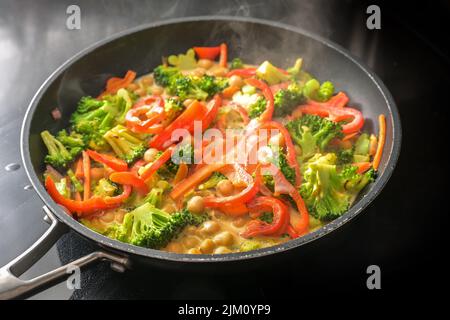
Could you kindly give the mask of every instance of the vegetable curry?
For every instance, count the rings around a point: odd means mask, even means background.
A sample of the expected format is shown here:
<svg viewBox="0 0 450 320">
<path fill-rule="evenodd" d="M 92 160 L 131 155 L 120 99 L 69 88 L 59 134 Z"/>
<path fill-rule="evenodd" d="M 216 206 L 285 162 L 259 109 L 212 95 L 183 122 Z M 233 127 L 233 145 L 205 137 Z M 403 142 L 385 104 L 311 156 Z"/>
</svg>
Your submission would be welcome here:
<svg viewBox="0 0 450 320">
<path fill-rule="evenodd" d="M 266 60 L 258 65 L 236 58 L 229 60 L 227 44 L 214 47 L 194 47 L 181 54 L 168 56 L 150 73 L 137 77 L 135 72 L 130 70 L 122 77 L 113 77 L 108 80 L 104 91 L 96 97 L 83 96 L 70 119 L 70 127 L 55 133 L 44 131 L 40 135 L 48 151 L 45 161 L 48 167 L 44 174 L 45 187 L 54 201 L 65 208 L 67 213 L 89 228 L 108 237 L 139 246 L 179 253 L 204 254 L 218 254 L 247 251 L 275 245 L 304 235 L 343 215 L 349 208 L 359 192 L 376 178 L 385 139 L 385 117 L 379 115 L 379 134 L 363 131 L 365 119 L 361 111 L 349 105 L 349 98 L 344 91 L 337 91 L 331 81 L 321 82 L 302 68 L 302 58 L 297 59 L 291 67 L 283 69 Z"/>
</svg>

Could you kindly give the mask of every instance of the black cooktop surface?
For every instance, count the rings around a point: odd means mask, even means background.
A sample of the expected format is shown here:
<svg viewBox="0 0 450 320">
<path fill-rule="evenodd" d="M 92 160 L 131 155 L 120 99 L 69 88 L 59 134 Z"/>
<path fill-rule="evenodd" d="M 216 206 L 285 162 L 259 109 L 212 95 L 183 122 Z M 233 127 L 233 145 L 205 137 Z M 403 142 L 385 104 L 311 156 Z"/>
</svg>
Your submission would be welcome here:
<svg viewBox="0 0 450 320">
<path fill-rule="evenodd" d="M 382 25 L 380 30 L 368 30 L 366 26 L 366 5 L 352 1 L 195 1 L 19 1 L 0 1 L 0 151 L 0 265 L 4 265 L 31 245 L 49 227 L 43 220 L 42 203 L 29 184 L 20 159 L 19 144 L 20 128 L 28 103 L 43 81 L 64 61 L 87 46 L 117 32 L 145 23 L 177 17 L 215 14 L 249 16 L 288 23 L 322 35 L 345 47 L 366 63 L 378 74 L 392 93 L 400 111 L 403 130 L 402 149 L 398 165 L 391 179 L 379 197 L 356 219 L 283 264 L 274 266 L 263 266 L 257 271 L 224 275 L 171 273 L 163 270 L 142 269 L 120 274 L 111 270 L 108 264 L 99 264 L 83 272 L 81 289 L 72 291 L 63 283 L 32 297 L 42 299 L 211 298 L 280 298 L 292 292 L 307 292 L 326 293 L 351 292 L 368 293 L 366 268 L 370 265 L 379 265 L 382 276 L 382 292 L 393 292 L 442 285 L 444 269 L 438 262 L 448 218 L 445 193 L 448 183 L 448 139 L 450 66 L 448 52 L 443 43 L 448 37 L 439 37 L 436 32 L 449 28 L 438 22 L 450 16 L 450 9 L 444 0 L 433 7 L 421 7 L 422 21 L 407 11 L 381 5 Z M 70 231 L 24 276 L 30 277 L 64 264 L 95 250 L 95 246 Z M 66 8 L 75 3 L 81 8 L 81 30 L 66 29 Z"/>
</svg>

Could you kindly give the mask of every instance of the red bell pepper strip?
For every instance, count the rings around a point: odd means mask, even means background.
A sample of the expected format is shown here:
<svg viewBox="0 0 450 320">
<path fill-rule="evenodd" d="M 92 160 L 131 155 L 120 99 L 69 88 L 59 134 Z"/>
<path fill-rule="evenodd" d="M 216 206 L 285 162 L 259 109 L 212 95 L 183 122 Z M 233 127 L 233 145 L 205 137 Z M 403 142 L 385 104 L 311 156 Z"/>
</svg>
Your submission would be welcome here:
<svg viewBox="0 0 450 320">
<path fill-rule="evenodd" d="M 229 86 L 222 91 L 222 96 L 227 99 L 233 98 L 232 97 L 236 92 L 240 91 L 240 87 L 236 86 Z"/>
<path fill-rule="evenodd" d="M 124 78 L 114 77 L 110 78 L 107 82 L 106 86 L 106 90 L 104 92 L 100 94 L 98 98 L 100 98 L 108 94 L 115 94 L 119 89 L 127 87 L 127 86 L 133 82 L 136 76 L 136 74 L 134 71 L 128 70 Z"/>
<path fill-rule="evenodd" d="M 90 172 L 91 168 L 90 159 L 88 153 L 85 151 L 82 152 L 83 166 L 84 183 L 83 194 L 83 200 L 85 201 L 89 199 L 90 198 L 91 178 Z"/>
<path fill-rule="evenodd" d="M 117 207 L 127 199 L 131 193 L 131 186 L 127 185 L 124 185 L 122 194 L 114 197 L 107 197 L 103 198 L 98 196 L 94 196 L 89 199 L 85 201 L 77 200 L 73 200 L 65 197 L 59 193 L 53 180 L 49 175 L 45 181 L 45 186 L 49 194 L 53 199 L 57 203 L 63 206 L 68 209 L 72 213 L 77 212 L 79 217 L 82 217 L 97 211 L 111 209 Z"/>
<path fill-rule="evenodd" d="M 215 60 L 215 59 L 219 54 L 221 51 L 221 47 L 219 46 L 215 46 L 217 47 L 193 47 L 194 50 L 198 57 L 198 58 L 203 59 Z"/>
<path fill-rule="evenodd" d="M 75 174 L 76 178 L 80 179 L 83 178 L 83 161 L 81 156 L 77 161 L 76 163 L 75 170 Z"/>
<path fill-rule="evenodd" d="M 194 101 L 194 102 L 190 104 L 184 112 L 179 116 L 160 133 L 151 140 L 149 144 L 150 147 L 155 148 L 161 150 L 173 143 L 171 140 L 172 133 L 177 129 L 181 129 L 182 128 L 186 129 L 192 133 L 194 126 L 194 121 L 202 120 L 207 112 L 206 108 L 203 104 L 198 101 Z"/>
<path fill-rule="evenodd" d="M 220 108 L 222 104 L 222 99 L 219 95 L 215 95 L 213 99 L 208 103 L 207 107 L 207 111 L 205 115 L 202 120 L 202 129 L 203 131 L 207 129 L 216 117 Z"/>
<path fill-rule="evenodd" d="M 130 170 L 130 172 L 132 172 L 136 174 L 137 174 L 140 168 L 144 166 L 145 166 L 146 163 L 145 160 L 141 159 L 137 161 L 136 161 Z"/>
<path fill-rule="evenodd" d="M 113 172 L 109 177 L 110 180 L 116 183 L 130 185 L 134 188 L 136 189 L 136 191 L 142 195 L 146 195 L 149 191 L 149 189 L 142 178 L 138 177 L 135 173 L 131 172 Z"/>
<path fill-rule="evenodd" d="M 272 118 L 274 110 L 274 98 L 271 90 L 269 86 L 264 82 L 255 78 L 250 78 L 246 80 L 247 84 L 248 84 L 257 88 L 262 91 L 263 94 L 267 102 L 267 105 L 265 111 L 261 114 L 259 118 L 261 122 L 270 121 Z"/>
<path fill-rule="evenodd" d="M 223 42 L 220 46 L 220 52 L 219 65 L 224 68 L 227 68 L 228 52 L 227 45 L 224 43 Z"/>
<path fill-rule="evenodd" d="M 295 231 L 300 235 L 301 235 L 307 232 L 309 225 L 309 213 L 307 209 L 303 199 L 295 187 L 290 184 L 284 176 L 278 167 L 273 164 L 269 164 L 262 167 L 262 174 L 271 174 L 274 179 L 275 188 L 274 193 L 277 197 L 280 194 L 286 194 L 290 196 L 294 201 L 296 203 L 297 209 L 300 215 L 300 219 L 296 219 L 296 220 L 292 225 Z"/>
<path fill-rule="evenodd" d="M 325 102 L 318 102 L 313 100 L 309 100 L 307 104 L 315 105 L 332 107 L 343 108 L 345 107 L 349 100 L 348 96 L 343 92 L 341 91 L 327 101 Z"/>
<path fill-rule="evenodd" d="M 157 123 L 165 119 L 166 116 L 164 108 L 164 101 L 161 97 L 157 96 L 153 96 L 143 100 L 143 103 L 140 101 L 134 105 L 132 109 L 128 111 L 126 115 L 126 119 L 127 127 L 135 132 L 146 133 L 154 133 L 148 131 L 153 131 L 152 126 Z"/>
<path fill-rule="evenodd" d="M 220 206 L 220 211 L 229 216 L 233 216 L 234 217 L 246 215 L 249 211 L 247 205 L 245 204 L 238 204 L 234 205 L 225 205 L 221 207 Z"/>
<path fill-rule="evenodd" d="M 102 163 L 114 170 L 117 171 L 126 171 L 128 170 L 128 166 L 126 162 L 113 156 L 105 154 L 101 154 L 95 151 L 87 149 L 86 151 L 89 156 L 90 157 L 94 160 L 98 162 Z"/>
<path fill-rule="evenodd" d="M 360 111 L 352 108 L 346 107 L 342 108 L 325 105 L 309 104 L 308 104 L 297 107 L 292 114 L 293 118 L 297 117 L 303 113 L 317 115 L 321 117 L 327 117 L 331 120 L 337 122 L 348 120 L 352 120 L 342 126 L 342 133 L 347 134 L 359 131 L 364 125 L 364 117 Z"/>
<path fill-rule="evenodd" d="M 234 75 L 240 76 L 242 78 L 248 78 L 252 77 L 256 75 L 256 68 L 243 68 L 241 69 L 236 69 L 229 71 L 226 75 L 226 77 L 230 77 Z"/>
<path fill-rule="evenodd" d="M 219 197 L 209 196 L 204 198 L 204 203 L 206 207 L 221 207 L 226 205 L 229 206 L 243 204 L 249 201 L 254 198 L 258 191 L 261 181 L 261 177 L 259 173 L 259 168 L 257 169 L 256 174 L 255 180 L 253 180 L 252 176 L 246 172 L 244 168 L 237 163 L 233 165 L 234 169 L 240 180 L 245 181 L 247 185 L 247 187 L 237 194 L 226 197 Z"/>
<path fill-rule="evenodd" d="M 265 236 L 277 234 L 284 232 L 288 225 L 289 221 L 289 217 L 288 208 L 281 200 L 271 197 L 262 196 L 257 198 L 248 204 L 249 211 L 256 211 L 267 210 L 267 208 L 271 208 L 273 213 L 273 220 L 270 224 L 260 220 L 259 219 L 250 221 L 247 225 L 246 229 L 241 235 L 246 238 L 258 236 L 260 235 Z"/>
<path fill-rule="evenodd" d="M 151 166 L 145 168 L 144 172 L 140 175 L 141 179 L 145 181 L 150 178 L 153 174 L 154 173 L 171 158 L 174 147 L 172 146 L 168 148 L 150 165 Z"/>
<path fill-rule="evenodd" d="M 372 167 L 372 163 L 370 162 L 356 162 L 358 163 L 353 163 L 352 165 L 357 167 L 357 172 L 358 174 L 362 174 L 368 170 Z"/>
<path fill-rule="evenodd" d="M 202 166 L 186 179 L 183 180 L 174 187 L 170 193 L 170 197 L 173 199 L 177 199 L 184 195 L 184 194 L 198 185 L 207 178 L 214 172 L 227 165 L 223 163 L 214 163 L 212 164 L 206 164 Z"/>
<path fill-rule="evenodd" d="M 282 134 L 286 146 L 287 154 L 287 160 L 289 165 L 295 170 L 296 178 L 295 183 L 296 181 L 296 187 L 299 187 L 301 183 L 300 167 L 298 163 L 295 151 L 295 148 L 290 135 L 287 129 L 280 123 L 276 121 L 270 121 L 263 124 L 261 128 L 270 129 L 277 129 Z"/>
</svg>

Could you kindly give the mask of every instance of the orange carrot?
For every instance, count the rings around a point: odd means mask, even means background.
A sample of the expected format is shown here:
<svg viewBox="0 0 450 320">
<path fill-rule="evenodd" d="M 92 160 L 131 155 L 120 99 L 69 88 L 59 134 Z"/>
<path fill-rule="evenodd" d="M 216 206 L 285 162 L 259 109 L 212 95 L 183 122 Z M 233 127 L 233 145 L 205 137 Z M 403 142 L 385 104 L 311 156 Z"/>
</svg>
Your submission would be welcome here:
<svg viewBox="0 0 450 320">
<path fill-rule="evenodd" d="M 376 152 L 374 156 L 373 163 L 373 167 L 376 171 L 378 169 L 381 159 L 383 151 L 385 141 L 386 137 L 386 121 L 385 117 L 383 114 L 379 115 L 379 131 L 378 144 Z"/>
<path fill-rule="evenodd" d="M 219 63 L 221 67 L 226 68 L 227 66 L 227 45 L 224 43 L 223 42 L 220 46 L 220 56 Z"/>
<path fill-rule="evenodd" d="M 357 167 L 358 168 L 357 171 L 358 174 L 361 174 L 365 172 L 371 168 L 372 164 L 369 162 L 356 162 L 358 163 L 353 163 L 352 165 Z"/>
<path fill-rule="evenodd" d="M 105 178 L 105 168 L 91 168 L 90 173 L 91 179 L 95 180 L 99 180 L 103 178 Z"/>
<path fill-rule="evenodd" d="M 342 140 L 342 141 L 346 141 L 351 139 L 360 133 L 358 132 L 355 132 L 348 134 L 343 137 Z"/>
<path fill-rule="evenodd" d="M 75 174 L 76 178 L 80 179 L 83 178 L 83 161 L 81 157 L 80 157 L 76 163 Z"/>
<path fill-rule="evenodd" d="M 90 197 L 90 186 L 91 182 L 90 167 L 90 159 L 88 153 L 84 150 L 82 154 L 83 162 L 84 182 L 84 187 L 83 200 L 85 201 L 89 199 Z"/>
<path fill-rule="evenodd" d="M 222 93 L 223 97 L 228 99 L 231 98 L 234 94 L 235 93 L 240 90 L 240 88 L 236 86 L 230 86 L 226 88 L 222 91 Z"/>
<path fill-rule="evenodd" d="M 173 181 L 174 184 L 176 184 L 186 178 L 188 174 L 188 168 L 187 164 L 183 163 L 180 163 L 177 172 Z"/>
<path fill-rule="evenodd" d="M 128 70 L 124 78 L 114 77 L 108 79 L 106 86 L 106 90 L 97 97 L 101 99 L 104 95 L 111 94 L 115 94 L 119 89 L 127 87 L 127 86 L 133 82 L 136 76 L 136 74 L 134 71 Z"/>
<path fill-rule="evenodd" d="M 378 142 L 377 137 L 373 134 L 371 134 L 370 137 L 369 154 L 370 156 L 374 156 L 376 152 L 377 148 L 377 144 Z"/>
</svg>

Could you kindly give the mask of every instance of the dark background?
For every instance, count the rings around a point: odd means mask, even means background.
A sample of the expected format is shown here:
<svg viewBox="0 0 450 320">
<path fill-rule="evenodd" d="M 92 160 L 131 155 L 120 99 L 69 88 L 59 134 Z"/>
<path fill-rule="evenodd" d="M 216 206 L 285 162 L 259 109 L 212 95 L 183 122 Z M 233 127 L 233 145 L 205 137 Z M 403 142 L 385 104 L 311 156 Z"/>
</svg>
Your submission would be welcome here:
<svg viewBox="0 0 450 320">
<path fill-rule="evenodd" d="M 19 148 L 20 125 L 29 102 L 41 84 L 60 64 L 85 47 L 120 31 L 145 23 L 177 17 L 203 15 L 227 15 L 248 16 L 283 22 L 300 27 L 330 39 L 346 48 L 372 68 L 389 88 L 399 108 L 403 130 L 402 150 L 396 170 L 380 196 L 356 219 L 330 235 L 301 250 L 297 255 L 278 265 L 262 265 L 259 270 L 229 275 L 195 275 L 148 269 L 118 274 L 110 270 L 108 264 L 100 264 L 82 273 L 82 289 L 72 292 L 63 283 L 36 296 L 41 299 L 172 298 L 273 298 L 296 297 L 306 294 L 344 297 L 350 294 L 364 295 L 432 294 L 437 287 L 445 287 L 448 282 L 445 257 L 448 253 L 445 234 L 448 223 L 448 149 L 450 65 L 448 43 L 450 8 L 449 1 L 430 1 L 416 5 L 410 2 L 376 2 L 381 8 L 381 30 L 367 30 L 366 25 L 368 2 L 354 1 L 226 1 L 222 0 L 196 1 L 74 1 L 8 1 L 2 0 L 0 7 L 0 266 L 5 264 L 23 251 L 39 237 L 48 226 L 43 221 L 42 203 L 34 192 L 27 187 L 28 180 L 22 167 L 11 171 L 11 163 L 21 164 Z M 25 277 L 31 277 L 91 252 L 95 247 L 75 234 L 69 232 L 52 249 Z M 366 267 L 372 264 L 380 265 L 382 290 L 376 293 L 366 289 Z M 66 7 L 74 3 L 81 7 L 81 30 L 66 30 Z"/>
</svg>

